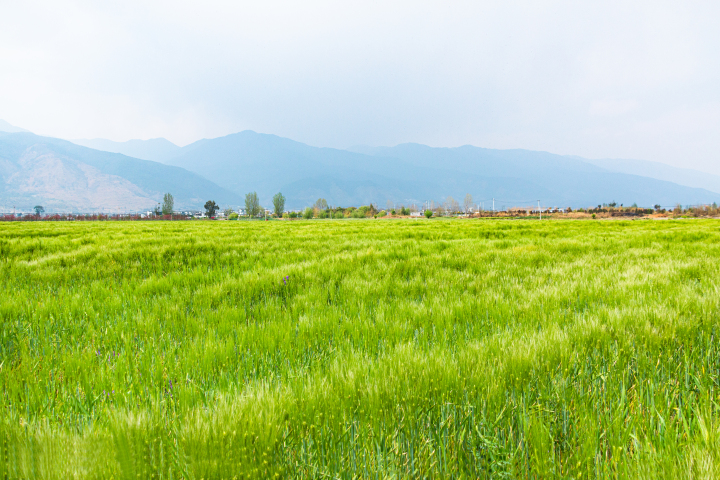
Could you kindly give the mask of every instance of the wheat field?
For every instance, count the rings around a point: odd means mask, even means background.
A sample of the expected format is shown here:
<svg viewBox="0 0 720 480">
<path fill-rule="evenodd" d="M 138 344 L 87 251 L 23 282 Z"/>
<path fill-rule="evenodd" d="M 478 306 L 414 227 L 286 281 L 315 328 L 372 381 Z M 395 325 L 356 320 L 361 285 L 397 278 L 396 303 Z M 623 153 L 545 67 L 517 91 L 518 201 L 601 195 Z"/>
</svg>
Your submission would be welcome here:
<svg viewBox="0 0 720 480">
<path fill-rule="evenodd" d="M 83 222 L 7 223 L 0 226 L 0 478 L 364 478 L 716 478 L 720 476 L 720 331 L 720 222 L 713 220 L 620 221 L 564 220 L 377 220 L 280 222 Z"/>
</svg>

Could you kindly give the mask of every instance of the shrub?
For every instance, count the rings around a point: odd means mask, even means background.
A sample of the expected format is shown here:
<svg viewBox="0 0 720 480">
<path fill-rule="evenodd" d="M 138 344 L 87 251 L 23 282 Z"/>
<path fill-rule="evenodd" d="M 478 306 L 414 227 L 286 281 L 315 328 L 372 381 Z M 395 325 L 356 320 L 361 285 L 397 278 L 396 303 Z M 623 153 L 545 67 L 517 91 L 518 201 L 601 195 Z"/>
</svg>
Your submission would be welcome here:
<svg viewBox="0 0 720 480">
<path fill-rule="evenodd" d="M 237 220 L 239 216 L 238 213 L 234 212 L 233 212 L 229 214 L 228 217 L 229 220 Z"/>
<path fill-rule="evenodd" d="M 426 210 L 424 213 L 425 217 L 429 219 L 430 218 L 432 217 L 433 213 L 431 210 Z"/>
<path fill-rule="evenodd" d="M 343 213 L 341 211 L 337 211 L 333 216 L 333 218 L 338 219 L 343 219 L 344 217 Z"/>
<path fill-rule="evenodd" d="M 596 218 L 596 214 L 594 213 L 592 213 L 592 218 L 595 219 Z"/>
<path fill-rule="evenodd" d="M 298 216 L 298 214 L 297 213 L 293 211 L 294 212 L 290 212 L 288 215 L 289 218 L 297 218 Z"/>
<path fill-rule="evenodd" d="M 314 214 L 313 209 L 312 209 L 309 207 L 308 207 L 304 210 L 303 214 L 303 218 L 306 219 L 312 219 Z"/>
</svg>

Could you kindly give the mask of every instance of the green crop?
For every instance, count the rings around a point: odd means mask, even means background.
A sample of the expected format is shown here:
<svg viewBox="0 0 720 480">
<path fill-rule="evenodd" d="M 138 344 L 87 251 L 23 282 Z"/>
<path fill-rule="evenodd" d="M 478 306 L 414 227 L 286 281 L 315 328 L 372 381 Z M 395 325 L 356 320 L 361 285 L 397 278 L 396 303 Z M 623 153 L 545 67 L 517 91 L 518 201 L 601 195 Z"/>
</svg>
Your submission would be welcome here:
<svg viewBox="0 0 720 480">
<path fill-rule="evenodd" d="M 712 220 L 645 221 L 419 220 L 398 221 L 172 222 L 4 223 L 0 230 L 0 478 L 715 478 L 720 476 L 720 296 L 720 222 Z"/>
</svg>

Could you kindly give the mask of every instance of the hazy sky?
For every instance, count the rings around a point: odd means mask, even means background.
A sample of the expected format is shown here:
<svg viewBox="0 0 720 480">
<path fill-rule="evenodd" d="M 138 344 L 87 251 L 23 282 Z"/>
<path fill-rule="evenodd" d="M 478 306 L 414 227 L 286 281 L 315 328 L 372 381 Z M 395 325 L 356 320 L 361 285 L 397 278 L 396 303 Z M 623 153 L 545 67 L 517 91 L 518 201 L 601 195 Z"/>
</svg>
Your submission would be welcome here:
<svg viewBox="0 0 720 480">
<path fill-rule="evenodd" d="M 181 146 L 203 137 L 215 137 L 246 129 L 275 134 L 319 146 L 386 145 L 415 141 L 436 146 L 474 145 L 497 148 L 525 148 L 592 157 L 640 158 L 720 173 L 720 1 L 708 1 L 451 1 L 221 2 L 203 1 L 43 2 L 0 0 L 0 118 L 40 134 L 69 138 L 107 138 L 120 141 L 136 138 L 166 137 Z"/>
</svg>

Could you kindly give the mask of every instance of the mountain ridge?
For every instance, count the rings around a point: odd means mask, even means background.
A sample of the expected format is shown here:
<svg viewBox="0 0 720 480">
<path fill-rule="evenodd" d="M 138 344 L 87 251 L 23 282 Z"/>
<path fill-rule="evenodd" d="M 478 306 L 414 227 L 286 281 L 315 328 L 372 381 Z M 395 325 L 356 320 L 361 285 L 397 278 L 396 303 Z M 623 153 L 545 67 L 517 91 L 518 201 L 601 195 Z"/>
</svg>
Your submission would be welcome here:
<svg viewBox="0 0 720 480">
<path fill-rule="evenodd" d="M 29 133 L 29 131 L 25 129 L 12 125 L 6 121 L 1 119 L 0 120 L 0 132 L 11 133 L 22 133 L 24 132 Z"/>
<path fill-rule="evenodd" d="M 275 135 L 258 133 L 247 130 L 222 137 L 201 140 L 183 148 L 183 154 L 167 161 L 199 174 L 240 195 L 257 190 L 262 203 L 269 205 L 272 194 L 281 190 L 288 199 L 288 207 L 299 208 L 312 204 L 316 198 L 323 197 L 333 204 L 393 203 L 420 204 L 426 200 L 441 200 L 450 195 L 459 199 L 469 192 L 479 201 L 497 198 L 507 203 L 509 207 L 537 201 L 560 206 L 585 207 L 605 202 L 673 205 L 678 202 L 685 204 L 710 202 L 720 200 L 720 194 L 703 189 L 693 188 L 642 176 L 613 172 L 574 157 L 521 149 L 505 150 L 488 149 L 469 145 L 458 147 L 431 147 L 420 144 L 403 144 L 393 147 L 355 147 L 353 151 L 311 146 Z M 324 188 L 318 182 L 319 177 L 328 183 Z"/>
<path fill-rule="evenodd" d="M 412 142 L 391 147 L 353 147 L 347 150 L 312 146 L 275 135 L 246 130 L 214 139 L 202 139 L 181 148 L 163 139 L 111 142 L 110 147 L 122 146 L 149 150 L 156 145 L 178 154 L 161 163 L 90 148 L 62 140 L 25 133 L 5 134 L 27 139 L 15 145 L 0 141 L 0 174 L 5 182 L 1 196 L 31 203 L 37 198 L 47 198 L 46 202 L 69 205 L 70 199 L 62 189 L 61 178 L 75 194 L 76 200 L 85 205 L 113 204 L 118 209 L 135 208 L 141 204 L 153 206 L 165 191 L 174 194 L 178 206 L 198 208 L 209 198 L 224 206 L 242 206 L 245 193 L 257 191 L 263 206 L 270 206 L 273 195 L 279 191 L 285 195 L 287 209 L 300 209 L 312 204 L 318 198 L 325 198 L 330 204 L 347 206 L 374 203 L 381 206 L 399 204 L 421 204 L 427 200 L 442 201 L 450 195 L 461 201 L 468 192 L 488 209 L 493 198 L 497 208 L 534 205 L 539 199 L 544 206 L 586 207 L 613 201 L 627 205 L 637 203 L 644 206 L 707 203 L 719 201 L 719 193 L 644 176 L 615 172 L 582 158 L 521 149 L 499 150 L 465 145 L 458 147 L 432 147 Z M 28 150 L 32 143 L 44 145 L 51 151 Z M 37 170 L 36 174 L 16 173 L 24 168 Z M 50 176 L 40 174 L 43 170 L 57 172 Z M 107 198 L 103 201 L 103 187 Z"/>
<path fill-rule="evenodd" d="M 166 139 L 162 137 L 145 140 L 134 139 L 123 142 L 117 142 L 105 139 L 98 138 L 94 139 L 82 139 L 70 140 L 75 144 L 98 150 L 121 154 L 135 158 L 163 163 L 172 158 L 180 154 L 182 147 L 178 146 Z"/>
<path fill-rule="evenodd" d="M 659 162 L 643 160 L 629 159 L 583 159 L 587 162 L 613 172 L 643 176 L 660 180 L 669 181 L 681 185 L 704 189 L 715 192 L 720 192 L 720 176 L 698 170 L 686 168 L 676 167 Z"/>
<path fill-rule="evenodd" d="M 152 209 L 161 200 L 164 193 L 169 192 L 174 194 L 176 209 L 200 209 L 207 199 L 213 199 L 220 203 L 238 205 L 240 197 L 223 189 L 207 179 L 180 168 L 109 152 L 100 151 L 77 145 L 65 140 L 38 136 L 31 133 L 11 133 L 1 132 L 0 137 L 0 198 L 6 210 L 10 204 L 27 211 L 37 204 L 45 206 L 47 211 L 96 211 L 121 212 Z"/>
</svg>

